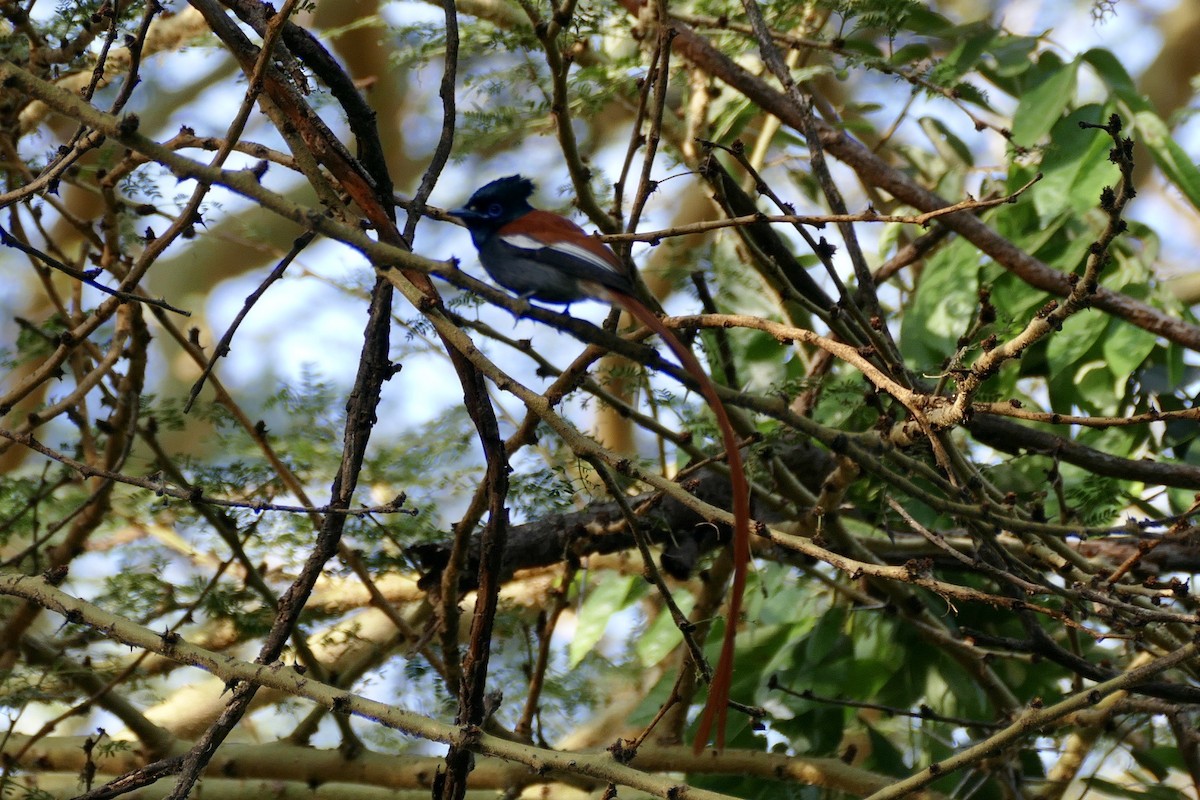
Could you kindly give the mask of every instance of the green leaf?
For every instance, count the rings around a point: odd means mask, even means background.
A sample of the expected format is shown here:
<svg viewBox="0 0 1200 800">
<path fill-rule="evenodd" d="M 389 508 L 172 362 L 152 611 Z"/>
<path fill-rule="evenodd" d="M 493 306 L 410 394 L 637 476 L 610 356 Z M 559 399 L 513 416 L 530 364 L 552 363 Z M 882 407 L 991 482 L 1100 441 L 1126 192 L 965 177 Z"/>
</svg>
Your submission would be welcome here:
<svg viewBox="0 0 1200 800">
<path fill-rule="evenodd" d="M 904 65 L 927 59 L 931 54 L 931 49 L 929 45 L 925 43 L 909 43 L 896 50 L 888 61 L 894 65 Z"/>
<path fill-rule="evenodd" d="M 1043 179 L 1031 189 L 1033 203 L 1043 224 L 1064 213 L 1081 213 L 1098 206 L 1100 193 L 1104 186 L 1114 185 L 1119 177 L 1118 169 L 1107 158 L 1112 144 L 1111 139 L 1102 132 L 1094 129 L 1080 129 L 1079 122 L 1100 123 L 1105 115 L 1099 106 L 1091 105 L 1077 110 L 1054 126 L 1041 168 Z"/>
<path fill-rule="evenodd" d="M 1181 757 L 1179 749 L 1174 747 L 1159 746 L 1151 748 L 1133 748 L 1130 752 L 1131 756 L 1145 769 L 1151 773 L 1159 782 L 1167 779 L 1172 768 L 1182 770 L 1186 768 Z"/>
<path fill-rule="evenodd" d="M 1086 309 L 1068 318 L 1064 323 L 1062 330 L 1051 334 L 1047 350 L 1050 374 L 1057 377 L 1066 374 L 1074 375 L 1076 363 L 1088 353 L 1106 331 L 1110 319 L 1107 315 L 1092 309 Z"/>
<path fill-rule="evenodd" d="M 1136 112 L 1133 116 L 1134 139 L 1146 146 L 1157 165 L 1164 174 L 1187 198 L 1194 207 L 1200 208 L 1200 172 L 1187 154 L 1174 139 L 1168 126 L 1157 114 L 1148 110 Z"/>
<path fill-rule="evenodd" d="M 819 77 L 830 76 L 834 75 L 834 69 L 828 65 L 822 64 L 818 64 L 796 69 L 793 73 L 794 79 L 797 83 L 814 80 Z"/>
<path fill-rule="evenodd" d="M 1128 786 L 1123 784 L 1109 781 L 1092 775 L 1089 781 L 1092 788 L 1113 797 L 1126 798 L 1133 800 L 1184 800 L 1190 796 L 1178 789 L 1163 785 L 1134 784 Z"/>
<path fill-rule="evenodd" d="M 835 647 L 841 642 L 844 635 L 844 626 L 846 619 L 846 610 L 839 606 L 835 606 L 825 613 L 807 638 L 804 656 L 805 663 L 814 664 L 819 663 L 830 655 Z"/>
<path fill-rule="evenodd" d="M 941 85 L 949 85 L 955 83 L 963 76 L 974 68 L 979 61 L 986 53 L 998 35 L 996 30 L 990 26 L 982 23 L 960 27 L 954 31 L 957 44 L 953 50 L 938 62 L 931 72 L 931 79 Z"/>
<path fill-rule="evenodd" d="M 911 769 L 903 753 L 884 735 L 877 731 L 875 727 L 867 723 L 866 728 L 870 745 L 868 762 L 864 765 L 874 771 L 889 775 L 906 776 Z"/>
<path fill-rule="evenodd" d="M 940 118 L 926 116 L 920 118 L 919 123 L 923 131 L 929 139 L 943 160 L 949 164 L 961 167 L 970 167 L 974 165 L 974 159 L 969 147 Z"/>
<path fill-rule="evenodd" d="M 1090 414 L 1110 416 L 1120 413 L 1122 397 L 1122 389 L 1126 382 L 1123 377 L 1115 375 L 1106 363 L 1100 361 L 1089 361 L 1076 368 L 1071 376 L 1071 393 L 1074 397 L 1070 404 L 1079 406 Z M 1124 450 L 1111 452 L 1129 452 L 1127 446 Z M 1087 436 L 1086 432 L 1081 435 L 1081 439 Z"/>
<path fill-rule="evenodd" d="M 1090 65 L 1109 88 L 1127 102 L 1137 104 L 1134 108 L 1150 108 L 1148 103 L 1137 91 L 1136 85 L 1123 66 L 1111 52 L 1106 49 L 1096 48 L 1087 51 L 1080 56 L 1080 60 Z"/>
<path fill-rule="evenodd" d="M 1156 339 L 1154 334 L 1118 319 L 1114 318 L 1110 321 L 1108 333 L 1102 338 L 1102 352 L 1109 367 L 1120 380 L 1126 378 L 1145 361 L 1155 347 Z"/>
<path fill-rule="evenodd" d="M 1031 36 L 1006 36 L 999 38 L 989 53 L 989 68 L 984 71 L 986 75 L 994 80 L 998 78 L 1014 78 L 1035 68 L 1033 58 L 1040 45 L 1038 38 Z M 1005 86 L 1005 91 L 1012 91 L 1013 87 Z"/>
<path fill-rule="evenodd" d="M 1141 94 L 1123 66 L 1110 51 L 1094 48 L 1083 54 L 1080 59 L 1089 64 L 1125 106 L 1124 111 L 1131 118 L 1134 138 L 1146 147 L 1163 173 L 1186 196 L 1193 206 L 1200 208 L 1200 171 L 1182 148 L 1175 142 L 1167 125 L 1156 112 L 1146 97 Z"/>
<path fill-rule="evenodd" d="M 1020 145 L 1032 148 L 1057 123 L 1074 97 L 1079 62 L 1074 61 L 1063 63 L 1054 53 L 1043 53 L 1032 76 L 1033 83 L 1021 96 L 1014 118 L 1012 129 L 1013 140 Z"/>
<path fill-rule="evenodd" d="M 672 652 L 683 640 L 682 634 L 668 610 L 664 608 L 648 627 L 635 646 L 635 652 L 641 664 L 646 667 L 652 667 Z M 695 599 L 691 594 L 682 592 L 672 592 L 676 603 L 685 616 L 694 606 Z"/>
<path fill-rule="evenodd" d="M 875 42 L 868 38 L 852 37 L 845 38 L 843 44 L 844 50 L 848 53 L 854 54 L 870 58 L 882 58 L 884 55 Z"/>
<path fill-rule="evenodd" d="M 978 303 L 979 255 L 967 241 L 958 239 L 932 257 L 927 264 L 911 306 L 901 318 L 900 348 L 905 358 L 919 370 L 937 370 L 945 358 L 954 352 L 958 340 L 967 330 Z"/>
<path fill-rule="evenodd" d="M 587 596 L 580 609 L 575 634 L 568 648 L 568 669 L 574 669 L 588 655 L 604 635 L 611 617 L 626 606 L 630 599 L 631 590 L 637 579 L 633 576 L 625 576 L 611 574 L 599 582 Z"/>
<path fill-rule="evenodd" d="M 916 8 L 911 11 L 906 21 L 906 27 L 913 32 L 929 36 L 941 36 L 952 30 L 952 25 L 949 19 L 927 7 L 925 8 Z"/>
<path fill-rule="evenodd" d="M 988 100 L 987 94 L 978 87 L 966 81 L 958 81 L 953 88 L 955 94 L 961 101 L 979 106 L 990 111 L 993 110 Z"/>
</svg>

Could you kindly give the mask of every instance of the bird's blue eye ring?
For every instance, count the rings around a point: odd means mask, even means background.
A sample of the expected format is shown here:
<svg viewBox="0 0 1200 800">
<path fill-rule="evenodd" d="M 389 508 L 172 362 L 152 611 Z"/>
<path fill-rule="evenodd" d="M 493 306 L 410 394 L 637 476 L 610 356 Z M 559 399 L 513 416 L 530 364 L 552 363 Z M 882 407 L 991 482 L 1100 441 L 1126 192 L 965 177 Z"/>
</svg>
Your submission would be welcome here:
<svg viewBox="0 0 1200 800">
<path fill-rule="evenodd" d="M 502 205 L 498 203 L 492 203 L 488 208 L 487 212 L 488 216 L 495 217 L 499 217 L 503 210 Z"/>
</svg>

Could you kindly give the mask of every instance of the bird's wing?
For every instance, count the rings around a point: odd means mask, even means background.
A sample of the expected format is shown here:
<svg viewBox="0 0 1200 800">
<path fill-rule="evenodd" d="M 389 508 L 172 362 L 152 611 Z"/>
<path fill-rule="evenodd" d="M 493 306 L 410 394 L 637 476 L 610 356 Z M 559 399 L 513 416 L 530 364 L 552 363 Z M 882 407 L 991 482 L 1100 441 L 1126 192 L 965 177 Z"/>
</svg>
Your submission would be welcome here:
<svg viewBox="0 0 1200 800">
<path fill-rule="evenodd" d="M 578 279 L 592 281 L 627 293 L 631 291 L 630 282 L 619 259 L 604 243 L 589 235 L 572 221 L 553 213 L 535 210 L 506 225 L 497 232 L 498 237 L 508 246 L 520 252 L 523 257 L 552 266 Z"/>
</svg>

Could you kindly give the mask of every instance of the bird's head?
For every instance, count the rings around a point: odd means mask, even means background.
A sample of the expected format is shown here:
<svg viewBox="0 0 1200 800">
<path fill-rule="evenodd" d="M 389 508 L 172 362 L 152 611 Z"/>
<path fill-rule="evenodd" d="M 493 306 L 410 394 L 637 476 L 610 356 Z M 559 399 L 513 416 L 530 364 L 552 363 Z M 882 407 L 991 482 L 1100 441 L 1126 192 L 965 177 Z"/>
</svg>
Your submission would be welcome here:
<svg viewBox="0 0 1200 800">
<path fill-rule="evenodd" d="M 485 236 L 533 210 L 528 201 L 534 190 L 532 181 L 519 175 L 513 175 L 492 181 L 476 191 L 462 208 L 450 210 L 450 214 L 462 220 L 475 237 Z"/>
</svg>

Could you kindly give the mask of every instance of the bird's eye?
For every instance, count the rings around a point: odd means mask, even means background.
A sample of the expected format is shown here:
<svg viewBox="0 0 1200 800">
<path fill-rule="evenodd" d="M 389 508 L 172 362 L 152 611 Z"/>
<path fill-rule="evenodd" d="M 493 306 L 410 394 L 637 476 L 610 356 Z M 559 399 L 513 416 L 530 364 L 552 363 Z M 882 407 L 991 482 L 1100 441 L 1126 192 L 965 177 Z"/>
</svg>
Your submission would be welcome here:
<svg viewBox="0 0 1200 800">
<path fill-rule="evenodd" d="M 492 217 L 498 217 L 503 213 L 503 208 L 501 204 L 497 203 L 492 203 L 488 208 L 487 214 Z"/>
</svg>

